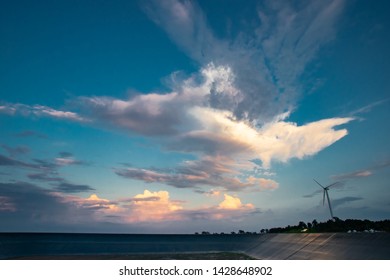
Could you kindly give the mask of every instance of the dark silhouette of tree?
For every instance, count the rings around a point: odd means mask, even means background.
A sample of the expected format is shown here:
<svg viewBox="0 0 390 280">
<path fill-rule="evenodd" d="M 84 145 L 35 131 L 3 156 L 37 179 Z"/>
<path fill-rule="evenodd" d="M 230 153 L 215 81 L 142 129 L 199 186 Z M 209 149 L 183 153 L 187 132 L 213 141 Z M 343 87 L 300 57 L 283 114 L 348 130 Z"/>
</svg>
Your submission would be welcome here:
<svg viewBox="0 0 390 280">
<path fill-rule="evenodd" d="M 311 223 L 309 222 L 306 224 L 301 221 L 296 226 L 277 227 L 269 229 L 261 229 L 259 233 L 297 233 L 302 232 L 303 229 L 307 229 L 303 232 L 309 233 L 334 232 L 368 232 L 377 231 L 390 232 L 390 220 L 372 221 L 366 219 L 364 220 L 352 219 L 342 220 L 336 217 L 324 222 L 319 222 L 314 219 Z M 246 232 L 243 230 L 239 230 L 237 234 L 258 234 L 255 232 Z M 210 232 L 206 231 L 202 231 L 201 233 L 195 232 L 195 235 L 210 235 Z M 237 233 L 233 231 L 229 234 L 236 235 Z M 220 235 L 224 234 L 222 231 Z"/>
<path fill-rule="evenodd" d="M 315 220 L 310 224 L 309 222 L 307 225 L 303 222 L 299 222 L 299 224 L 295 226 L 279 227 L 269 229 L 269 233 L 284 233 L 301 232 L 303 228 L 307 228 L 307 232 L 342 232 L 355 231 L 359 232 L 370 231 L 383 231 L 390 232 L 390 220 L 377 221 L 363 220 L 358 220 L 348 219 L 344 221 L 336 217 L 325 222 L 318 222 Z"/>
<path fill-rule="evenodd" d="M 304 229 L 308 227 L 307 226 L 303 221 L 300 221 L 298 225 L 298 226 L 300 229 Z"/>
</svg>

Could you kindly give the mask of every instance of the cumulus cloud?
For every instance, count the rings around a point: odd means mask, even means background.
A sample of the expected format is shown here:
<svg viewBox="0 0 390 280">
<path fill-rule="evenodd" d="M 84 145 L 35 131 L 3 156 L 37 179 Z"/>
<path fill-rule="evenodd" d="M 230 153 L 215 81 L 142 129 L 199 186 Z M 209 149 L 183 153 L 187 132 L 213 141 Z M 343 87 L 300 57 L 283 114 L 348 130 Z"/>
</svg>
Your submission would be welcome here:
<svg viewBox="0 0 390 280">
<path fill-rule="evenodd" d="M 220 209 L 230 209 L 228 210 L 236 209 L 240 209 L 245 208 L 250 209 L 254 209 L 254 206 L 251 204 L 247 204 L 243 205 L 238 197 L 234 197 L 226 194 L 224 194 L 224 201 L 221 202 L 218 207 Z"/>
<path fill-rule="evenodd" d="M 135 195 L 134 199 L 142 198 L 145 199 L 158 197 L 159 199 L 132 201 L 128 207 L 131 211 L 131 215 L 126 220 L 131 222 L 138 221 L 146 222 L 155 221 L 180 220 L 192 220 L 193 218 L 209 220 L 228 219 L 232 217 L 238 217 L 246 214 L 253 213 L 257 211 L 253 205 L 249 203 L 244 205 L 239 198 L 224 194 L 224 199 L 218 206 L 206 207 L 194 209 L 185 209 L 183 206 L 183 202 L 171 200 L 167 191 L 152 192 L 145 190 L 143 194 Z"/>
<path fill-rule="evenodd" d="M 143 194 L 136 195 L 127 207 L 130 209 L 130 213 L 125 219 L 126 221 L 131 222 L 140 222 L 138 221 L 146 222 L 172 220 L 180 219 L 181 218 L 175 215 L 178 210 L 183 209 L 181 202 L 176 202 L 171 200 L 168 192 L 166 191 L 151 192 L 146 189 Z"/>
<path fill-rule="evenodd" d="M 289 111 L 278 115 L 274 115 L 272 120 L 261 126 L 255 124 L 250 118 L 239 120 L 232 110 L 224 110 L 213 108 L 207 103 L 212 94 L 228 93 L 235 97 L 241 94 L 234 84 L 235 78 L 230 67 L 216 66 L 211 63 L 202 69 L 198 78 L 193 76 L 180 83 L 173 92 L 165 94 L 158 94 L 154 93 L 139 95 L 125 100 L 108 97 L 80 97 L 72 103 L 80 112 L 81 118 L 88 119 L 93 123 L 151 137 L 157 140 L 165 137 L 162 143 L 165 148 L 182 152 L 190 152 L 199 155 L 211 155 L 215 157 L 223 155 L 230 160 L 242 159 L 241 162 L 249 166 L 248 160 L 261 159 L 264 168 L 269 168 L 272 160 L 285 162 L 292 158 L 302 158 L 315 154 L 348 134 L 345 129 L 337 130 L 333 127 L 348 123 L 353 118 L 332 118 L 302 125 L 284 121 L 289 115 Z M 56 161 L 58 165 L 80 164 L 80 162 L 68 157 L 58 157 Z M 137 170 L 139 176 L 151 176 L 151 181 L 156 174 L 142 170 Z M 133 176 L 137 177 L 136 170 L 129 170 Z M 159 178 L 159 180 L 169 180 L 169 178 Z"/>
<path fill-rule="evenodd" d="M 260 212 L 251 203 L 243 204 L 239 198 L 225 194 L 224 199 L 220 204 L 216 206 L 196 208 L 184 208 L 185 201 L 175 200 L 171 199 L 168 191 L 155 191 L 143 190 L 145 191 L 130 198 L 123 198 L 116 200 L 112 200 L 101 198 L 94 194 L 85 199 L 74 196 L 69 196 L 65 197 L 65 201 L 75 204 L 78 208 L 93 210 L 95 219 L 102 221 L 109 221 L 112 217 L 117 222 L 127 224 L 148 223 L 191 220 L 193 219 L 214 220 L 235 218 L 239 218 L 246 215 L 254 214 Z"/>
<path fill-rule="evenodd" d="M 353 118 L 336 118 L 326 119 L 299 126 L 295 123 L 288 122 L 281 120 L 275 122 L 271 122 L 259 128 L 254 127 L 243 121 L 235 121 L 230 112 L 198 107 L 190 111 L 196 116 L 201 124 L 202 129 L 191 131 L 185 134 L 176 142 L 170 147 L 173 149 L 181 149 L 185 151 L 189 151 L 229 155 L 235 155 L 239 154 L 251 159 L 260 159 L 265 167 L 269 167 L 272 160 L 286 162 L 292 158 L 297 158 L 301 159 L 315 154 L 347 135 L 347 129 L 334 130 L 334 127 L 350 122 Z"/>
</svg>

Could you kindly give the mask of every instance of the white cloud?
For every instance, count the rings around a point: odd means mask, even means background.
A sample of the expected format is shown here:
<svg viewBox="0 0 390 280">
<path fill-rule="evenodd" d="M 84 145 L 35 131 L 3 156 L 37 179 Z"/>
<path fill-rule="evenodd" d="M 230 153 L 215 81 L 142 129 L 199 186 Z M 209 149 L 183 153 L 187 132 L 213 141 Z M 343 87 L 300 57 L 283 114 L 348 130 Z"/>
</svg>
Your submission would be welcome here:
<svg viewBox="0 0 390 280">
<path fill-rule="evenodd" d="M 229 209 L 229 210 L 245 208 L 248 209 L 254 209 L 254 206 L 251 204 L 242 204 L 240 199 L 238 197 L 234 197 L 226 194 L 224 194 L 224 200 L 219 204 L 218 208 L 221 209 Z"/>
<path fill-rule="evenodd" d="M 182 142 L 176 144 L 171 146 L 181 149 L 207 153 L 222 154 L 248 160 L 261 159 L 264 167 L 269 168 L 272 160 L 286 162 L 292 158 L 297 158 L 301 159 L 315 154 L 347 135 L 347 129 L 334 130 L 334 127 L 347 123 L 353 120 L 352 118 L 336 118 L 326 119 L 299 126 L 295 123 L 280 121 L 270 123 L 260 128 L 256 128 L 244 121 L 236 121 L 230 112 L 206 108 L 197 107 L 192 109 L 192 114 L 197 117 L 199 121 L 202 125 L 202 129 L 192 131 L 184 135 Z"/>
</svg>

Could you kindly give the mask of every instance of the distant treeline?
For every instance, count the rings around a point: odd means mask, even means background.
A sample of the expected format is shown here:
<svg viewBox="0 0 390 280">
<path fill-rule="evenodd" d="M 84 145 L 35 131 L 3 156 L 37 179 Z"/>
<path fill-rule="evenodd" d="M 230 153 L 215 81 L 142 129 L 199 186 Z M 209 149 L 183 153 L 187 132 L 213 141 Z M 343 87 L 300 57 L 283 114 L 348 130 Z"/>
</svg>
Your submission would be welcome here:
<svg viewBox="0 0 390 280">
<path fill-rule="evenodd" d="M 375 221 L 354 219 L 350 219 L 342 220 L 336 217 L 332 220 L 329 220 L 325 222 L 317 222 L 315 219 L 311 222 L 306 223 L 301 221 L 298 225 L 292 226 L 272 228 L 268 230 L 263 229 L 259 232 L 263 233 L 292 233 L 303 232 L 310 233 L 333 232 L 345 232 L 352 231 L 350 232 L 379 231 L 390 232 L 390 220 Z"/>
<path fill-rule="evenodd" d="M 262 229 L 258 232 L 251 232 L 240 230 L 237 232 L 223 233 L 225 232 L 217 233 L 211 233 L 207 231 L 204 231 L 200 233 L 196 232 L 195 234 L 209 235 L 210 234 L 254 234 L 277 233 L 312 233 L 335 232 L 372 232 L 376 231 L 385 232 L 390 232 L 390 220 L 372 221 L 368 220 L 350 219 L 342 220 L 336 217 L 334 219 L 323 222 L 317 222 L 317 220 L 314 220 L 311 222 L 306 223 L 302 221 L 298 223 L 298 225 L 282 227 L 278 227 L 269 229 Z"/>
</svg>

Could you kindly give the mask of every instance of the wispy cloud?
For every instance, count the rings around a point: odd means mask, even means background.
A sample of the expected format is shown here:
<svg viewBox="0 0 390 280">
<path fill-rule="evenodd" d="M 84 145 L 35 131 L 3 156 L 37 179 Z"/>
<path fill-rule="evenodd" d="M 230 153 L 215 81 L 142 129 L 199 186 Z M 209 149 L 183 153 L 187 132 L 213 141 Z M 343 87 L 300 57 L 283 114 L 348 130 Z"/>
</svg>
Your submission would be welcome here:
<svg viewBox="0 0 390 280">
<path fill-rule="evenodd" d="M 355 171 L 347 173 L 335 175 L 330 176 L 334 180 L 343 180 L 345 181 L 353 179 L 359 179 L 371 176 L 376 173 L 374 172 L 381 169 L 390 167 L 390 160 L 385 160 L 385 161 L 374 164 L 364 169 L 362 169 Z"/>
<path fill-rule="evenodd" d="M 390 99 L 388 98 L 386 99 L 385 99 L 374 102 L 362 107 L 355 110 L 351 112 L 350 113 L 351 116 L 356 116 L 363 113 L 367 113 L 371 111 L 372 109 L 385 103 L 390 101 Z"/>
<path fill-rule="evenodd" d="M 299 79 L 308 65 L 315 57 L 321 46 L 333 39 L 336 33 L 336 26 L 344 5 L 344 1 L 337 0 L 324 2 L 310 1 L 300 5 L 294 2 L 276 1 L 263 1 L 257 8 L 257 21 L 254 29 L 243 28 L 236 38 L 217 38 L 214 34 L 208 23 L 205 15 L 195 2 L 174 0 L 168 1 L 148 1 L 144 6 L 147 13 L 158 26 L 162 27 L 176 44 L 193 59 L 204 66 L 212 62 L 218 66 L 223 65 L 229 67 L 235 76 L 235 85 L 238 90 L 233 94 L 229 92 L 211 92 L 209 103 L 212 107 L 232 111 L 237 119 L 248 119 L 262 124 L 272 119 L 275 115 L 279 115 L 293 108 L 302 88 Z"/>
<path fill-rule="evenodd" d="M 27 174 L 27 177 L 32 180 L 35 180 L 43 182 L 65 182 L 65 179 L 61 177 L 60 177 L 58 173 L 54 171 L 48 171 L 50 172 L 33 173 Z"/>
<path fill-rule="evenodd" d="M 29 163 L 22 161 L 13 159 L 6 156 L 0 154 L 0 166 L 13 166 L 20 167 L 33 168 L 37 168 L 38 166 L 34 164 Z"/>
<path fill-rule="evenodd" d="M 30 152 L 30 151 L 29 147 L 25 146 L 19 146 L 13 147 L 3 144 L 2 143 L 1 147 L 8 152 L 9 156 L 11 157 L 15 157 L 17 156 L 26 154 Z"/>
<path fill-rule="evenodd" d="M 44 139 L 49 138 L 45 134 L 37 132 L 38 131 L 28 130 L 23 130 L 25 131 L 21 131 L 15 134 L 16 137 L 24 138 L 29 137 L 33 137 L 42 138 Z"/>
<path fill-rule="evenodd" d="M 351 197 L 347 196 L 349 197 L 338 198 L 340 199 L 334 199 L 332 202 L 333 207 L 335 208 L 339 207 L 344 204 L 350 203 L 356 201 L 362 200 L 364 198 L 360 197 Z"/>
<path fill-rule="evenodd" d="M 95 189 L 87 185 L 83 185 L 73 184 L 65 182 L 61 182 L 55 189 L 57 191 L 65 193 L 74 193 L 87 192 L 94 191 Z"/>
<path fill-rule="evenodd" d="M 120 176 L 131 179 L 141 180 L 148 183 L 164 183 L 179 188 L 193 188 L 199 191 L 200 187 L 218 187 L 225 190 L 244 191 L 258 191 L 274 189 L 278 187 L 278 183 L 270 179 L 258 178 L 250 175 L 243 179 L 238 179 L 239 170 L 244 168 L 247 169 L 253 166 L 248 162 L 241 165 L 228 157 L 216 157 L 206 156 L 198 160 L 185 162 L 179 167 L 166 172 L 154 170 L 137 168 L 131 167 L 115 169 L 115 173 Z"/>
<path fill-rule="evenodd" d="M 360 170 L 358 171 L 352 172 L 343 174 L 335 175 L 332 176 L 332 179 L 337 180 L 346 180 L 359 178 L 371 176 L 373 174 L 372 171 L 368 170 Z"/>
<path fill-rule="evenodd" d="M 51 118 L 67 120 L 79 122 L 84 122 L 88 121 L 88 120 L 80 116 L 76 113 L 68 111 L 57 110 L 47 106 L 39 105 L 34 105 L 32 106 L 24 104 L 16 103 L 3 103 L 0 107 L 0 113 L 11 115 L 20 115 L 28 117 L 28 116 L 41 117 L 51 117 Z"/>
</svg>

